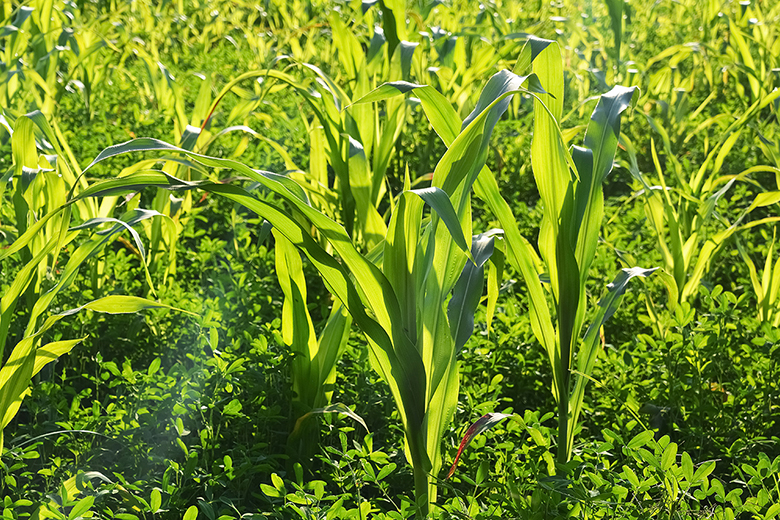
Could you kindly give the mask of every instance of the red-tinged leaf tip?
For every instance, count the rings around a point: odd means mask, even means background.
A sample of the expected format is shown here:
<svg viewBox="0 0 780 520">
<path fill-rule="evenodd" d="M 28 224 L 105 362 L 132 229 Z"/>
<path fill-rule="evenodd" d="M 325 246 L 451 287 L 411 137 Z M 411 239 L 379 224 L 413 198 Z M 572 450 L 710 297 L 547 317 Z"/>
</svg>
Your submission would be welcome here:
<svg viewBox="0 0 780 520">
<path fill-rule="evenodd" d="M 449 479 L 455 472 L 460 457 L 465 449 L 477 435 L 495 426 L 504 419 L 512 416 L 512 414 L 493 413 L 489 413 L 484 415 L 470 426 L 460 443 L 458 451 L 451 467 L 449 470 L 445 480 Z"/>
</svg>

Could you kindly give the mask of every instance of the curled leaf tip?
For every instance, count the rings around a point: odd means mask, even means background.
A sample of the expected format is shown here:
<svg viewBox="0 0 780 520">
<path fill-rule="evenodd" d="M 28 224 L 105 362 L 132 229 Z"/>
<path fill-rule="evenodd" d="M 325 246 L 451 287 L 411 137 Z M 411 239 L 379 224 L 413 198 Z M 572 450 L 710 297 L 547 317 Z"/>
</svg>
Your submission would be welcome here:
<svg viewBox="0 0 780 520">
<path fill-rule="evenodd" d="M 458 451 L 452 465 L 449 470 L 445 480 L 449 479 L 454 473 L 460 458 L 465 449 L 477 435 L 493 427 L 503 420 L 514 414 L 488 413 L 481 417 L 470 426 L 460 443 Z"/>
</svg>

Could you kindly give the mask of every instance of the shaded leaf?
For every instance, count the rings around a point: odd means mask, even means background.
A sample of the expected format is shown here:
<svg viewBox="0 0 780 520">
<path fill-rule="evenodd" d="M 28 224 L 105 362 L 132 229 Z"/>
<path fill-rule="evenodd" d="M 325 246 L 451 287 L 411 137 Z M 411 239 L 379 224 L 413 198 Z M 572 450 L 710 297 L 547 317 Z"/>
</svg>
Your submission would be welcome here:
<svg viewBox="0 0 780 520">
<path fill-rule="evenodd" d="M 436 212 L 450 232 L 454 241 L 459 248 L 470 256 L 470 252 L 460 222 L 450 199 L 446 192 L 440 188 L 436 187 L 431 187 L 427 188 L 419 189 L 409 191 L 417 195 L 427 203 Z"/>
<path fill-rule="evenodd" d="M 453 295 L 449 303 L 447 313 L 452 337 L 455 342 L 455 348 L 458 353 L 471 336 L 474 328 L 474 315 L 482 295 L 484 283 L 484 265 L 493 254 L 495 237 L 485 234 L 473 236 L 472 245 L 472 254 L 475 262 L 467 262 L 453 290 Z"/>
<path fill-rule="evenodd" d="M 299 432 L 302 425 L 306 420 L 314 415 L 329 413 L 336 413 L 348 416 L 363 426 L 367 433 L 369 431 L 363 418 L 342 403 L 334 403 L 325 407 L 312 410 L 299 418 L 298 418 L 291 434 L 291 438 Z"/>
</svg>

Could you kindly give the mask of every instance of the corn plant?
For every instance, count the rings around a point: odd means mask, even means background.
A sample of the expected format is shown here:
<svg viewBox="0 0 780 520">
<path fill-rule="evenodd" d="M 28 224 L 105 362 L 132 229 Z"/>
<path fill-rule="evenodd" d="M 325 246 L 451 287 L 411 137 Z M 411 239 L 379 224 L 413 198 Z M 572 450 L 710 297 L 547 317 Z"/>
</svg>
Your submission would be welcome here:
<svg viewBox="0 0 780 520">
<path fill-rule="evenodd" d="M 473 315 L 483 287 L 484 267 L 494 248 L 494 238 L 489 234 L 476 235 L 470 245 L 465 238 L 472 235 L 470 190 L 485 161 L 489 137 L 495 124 L 508 105 L 508 98 L 525 84 L 538 85 L 538 81 L 503 71 L 492 77 L 484 89 L 480 101 L 437 166 L 430 189 L 411 190 L 409 177 L 392 213 L 380 255 L 361 254 L 344 228 L 311 205 L 300 186 L 286 177 L 256 170 L 236 161 L 205 156 L 152 139 L 139 139 L 105 149 L 92 164 L 122 153 L 154 150 L 181 153 L 204 166 L 230 169 L 268 188 L 280 202 L 264 202 L 236 185 L 183 181 L 161 172 L 137 172 L 97 184 L 82 195 L 132 190 L 140 185 L 203 189 L 243 204 L 273 224 L 275 231 L 304 253 L 319 272 L 332 294 L 342 303 L 367 338 L 371 364 L 389 385 L 404 425 L 407 458 L 414 469 L 414 487 L 420 515 L 424 516 L 436 498 L 435 478 L 441 466 L 441 439 L 457 404 L 458 382 L 457 353 L 473 331 Z M 395 84 L 385 84 L 363 101 L 372 101 L 406 92 Z M 309 234 L 313 226 L 335 252 L 331 254 Z M 282 200 L 298 213 L 295 217 L 283 209 Z M 430 218 L 424 218 L 423 212 L 426 203 L 433 209 Z M 312 335 L 307 322 L 296 333 Z M 435 91 L 427 86 L 418 93 L 431 97 Z M 436 118 L 436 112 L 428 112 L 429 117 Z"/>
<path fill-rule="evenodd" d="M 334 302 L 326 323 L 318 337 L 307 306 L 307 289 L 302 267 L 301 253 L 281 232 L 274 230 L 277 276 L 284 295 L 282 314 L 282 338 L 295 356 L 292 363 L 293 407 L 295 426 L 290 437 L 291 447 L 295 454 L 304 455 L 312 450 L 316 435 L 311 434 L 312 428 L 305 422 L 298 422 L 315 410 L 321 410 L 329 404 L 336 375 L 336 364 L 346 347 L 352 321 L 351 316 L 340 302 Z"/>
<path fill-rule="evenodd" d="M 398 24 L 389 32 L 375 29 L 367 52 L 336 12 L 328 17 L 339 62 L 349 81 L 344 89 L 339 86 L 338 75 L 335 80 L 313 65 L 292 62 L 305 72 L 314 72 L 316 92 L 291 78 L 292 65 L 283 72 L 262 74 L 268 82 L 279 81 L 302 96 L 315 116 L 310 120 L 302 114 L 302 118 L 309 131 L 311 148 L 309 170 L 305 175 L 281 150 L 291 177 L 306 188 L 313 206 L 344 225 L 347 232 L 360 247 L 370 250 L 382 241 L 387 232 L 387 222 L 378 210 L 387 198 L 386 174 L 395 144 L 404 128 L 409 111 L 408 104 L 401 98 L 383 98 L 384 111 L 375 103 L 365 103 L 365 95 L 381 81 L 400 80 L 395 85 L 401 88 L 414 88 L 413 84 L 402 83 L 410 77 L 416 45 L 403 40 L 403 32 Z M 334 366 L 346 344 L 350 322 L 348 316 L 335 305 L 325 327 L 317 338 L 305 301 L 305 283 L 295 269 L 279 269 L 277 274 L 285 295 L 282 323 L 286 343 L 297 356 L 292 366 L 292 377 L 295 394 L 293 419 L 306 416 L 311 410 L 320 408 L 328 402 L 327 381 L 335 377 Z M 276 240 L 277 256 L 294 263 L 294 254 L 283 240 Z M 312 445 L 312 437 L 302 438 L 297 425 L 290 439 L 299 446 Z M 387 3 L 381 6 L 385 13 L 399 13 L 398 9 Z M 470 75 L 465 82 L 470 91 L 474 91 Z M 239 82 L 262 73 L 247 73 Z M 328 165 L 336 174 L 329 179 Z M 384 17 L 386 25 L 392 18 Z"/>
<path fill-rule="evenodd" d="M 54 133 L 39 111 L 16 119 L 13 126 L 12 147 L 14 166 L 9 173 L 16 224 L 6 236 L 14 238 L 0 254 L 0 261 L 18 253 L 23 265 L 0 300 L 0 358 L 4 352 L 11 322 L 19 301 L 27 300 L 27 323 L 22 337 L 15 345 L 0 372 L 0 450 L 3 442 L 2 431 L 16 414 L 32 378 L 49 362 L 68 352 L 83 339 L 62 340 L 41 344 L 47 333 L 59 320 L 83 309 L 111 313 L 135 313 L 147 308 L 170 307 L 142 298 L 113 295 L 93 301 L 73 310 L 43 318 L 57 296 L 74 283 L 81 268 L 112 242 L 119 233 L 129 229 L 139 250 L 144 251 L 140 238 L 132 226 L 142 221 L 160 215 L 156 212 L 134 209 L 117 218 L 108 216 L 115 204 L 115 197 L 105 197 L 100 205 L 87 196 L 72 195 L 81 185 L 82 178 L 75 178 L 73 167 Z M 84 231 L 99 228 L 95 234 L 79 243 L 61 267 L 57 259 L 66 256 L 64 248 L 75 241 Z M 57 154 L 39 154 L 36 145 L 36 128 Z M 73 214 L 84 218 L 80 224 L 71 226 Z M 0 186 L 0 200 L 4 199 L 4 191 L 8 182 L 4 179 Z"/>
<path fill-rule="evenodd" d="M 286 83 L 302 94 L 316 115 L 312 123 L 303 118 L 310 134 L 311 146 L 309 174 L 294 172 L 299 169 L 287 159 L 290 174 L 309 191 L 315 206 L 332 219 L 340 220 L 356 244 L 371 250 L 383 240 L 387 232 L 387 223 L 377 210 L 386 193 L 386 171 L 394 150 L 394 146 L 405 124 L 409 109 L 403 101 L 392 100 L 387 103 L 385 117 L 381 118 L 379 109 L 367 103 L 345 108 L 352 100 L 365 94 L 376 85 L 377 77 L 388 76 L 401 79 L 408 71 L 414 46 L 402 41 L 382 43 L 382 32 L 377 31 L 368 53 L 364 52 L 359 42 L 334 12 L 330 22 L 341 65 L 356 81 L 350 90 L 343 90 L 319 69 L 305 64 L 302 69 L 314 71 L 318 79 L 320 96 L 313 97 L 292 83 Z M 300 269 L 299 251 L 275 230 L 277 258 L 287 266 L 277 269 L 277 275 L 285 295 L 282 322 L 284 341 L 296 355 L 292 367 L 295 428 L 290 438 L 291 447 L 301 455 L 307 446 L 310 452 L 316 438 L 311 427 L 300 429 L 299 421 L 330 402 L 330 389 L 335 379 L 335 366 L 346 346 L 352 319 L 339 302 L 334 302 L 330 317 L 317 338 L 305 300 L 306 285 Z M 337 173 L 331 183 L 328 178 L 327 164 Z M 376 49 L 387 48 L 386 58 Z"/>
<path fill-rule="evenodd" d="M 547 352 L 553 371 L 553 393 L 559 405 L 558 460 L 563 463 L 571 456 L 575 431 L 584 400 L 584 390 L 597 357 L 600 328 L 616 309 L 631 277 L 649 275 L 654 269 L 623 269 L 607 287 L 607 292 L 599 303 L 598 310 L 584 336 L 580 339 L 588 305 L 586 290 L 590 266 L 595 256 L 603 214 L 602 183 L 611 170 L 620 131 L 620 116 L 631 104 L 637 88 L 616 87 L 600 98 L 588 125 L 583 147 L 572 147 L 570 162 L 557 129 L 563 106 L 563 81 L 560 51 L 556 42 L 531 42 L 531 52 L 538 55 L 531 65 L 548 94 L 540 94 L 534 104 L 534 137 L 531 154 L 534 175 L 544 208 L 538 245 L 541 256 L 540 260 L 519 233 L 508 233 L 508 229 L 516 229 L 494 186 L 486 186 L 483 192 L 487 201 L 498 216 L 507 234 L 508 257 L 523 275 L 530 297 L 534 333 Z M 555 322 L 544 298 L 540 276 L 543 272 L 548 274 Z"/>
<path fill-rule="evenodd" d="M 719 201 L 736 182 L 750 182 L 750 175 L 759 172 L 778 172 L 773 166 L 754 166 L 735 174 L 720 175 L 725 159 L 751 120 L 763 109 L 780 96 L 780 89 L 756 102 L 741 116 L 729 125 L 715 144 L 709 149 L 705 159 L 699 168 L 686 176 L 686 166 L 673 154 L 670 138 L 662 125 L 649 118 L 651 125 L 661 136 L 666 156 L 666 168 L 663 167 L 653 139 L 650 148 L 655 171 L 655 182 L 651 182 L 639 169 L 633 144 L 628 138 L 623 137 L 629 159 L 629 169 L 641 187 L 646 212 L 663 258 L 665 271 L 674 279 L 673 287 L 678 302 L 686 301 L 697 294 L 699 285 L 712 262 L 720 252 L 725 242 L 741 230 L 776 221 L 779 217 L 767 217 L 747 223 L 742 222 L 756 208 L 776 204 L 775 192 L 759 193 L 750 205 L 743 210 L 733 223 L 715 211 Z M 721 229 L 713 233 L 709 225 L 714 220 L 721 222 Z"/>
<path fill-rule="evenodd" d="M 757 300 L 758 318 L 761 322 L 770 324 L 774 327 L 780 326 L 780 259 L 776 259 L 777 231 L 775 227 L 765 258 L 763 269 L 760 275 L 748 251 L 738 236 L 736 242 L 740 254 L 748 268 L 752 287 Z M 768 239 L 764 233 L 762 238 Z"/>
<path fill-rule="evenodd" d="M 546 351 L 553 370 L 553 391 L 559 406 L 558 460 L 565 463 L 571 455 L 575 430 L 584 398 L 584 390 L 597 357 L 601 325 L 614 313 L 631 278 L 650 274 L 654 269 L 623 269 L 607 287 L 607 293 L 599 303 L 599 308 L 583 338 L 579 339 L 587 308 L 586 285 L 590 265 L 595 255 L 603 211 L 602 183 L 611 170 L 620 127 L 620 114 L 631 104 L 636 88 L 616 87 L 600 99 L 588 126 L 584 147 L 574 147 L 570 153 L 564 148 L 558 120 L 561 116 L 563 97 L 562 61 L 557 43 L 546 40 L 532 39 L 523 49 L 514 70 L 522 73 L 530 67 L 547 94 L 537 90 L 534 113 L 534 141 L 532 152 L 534 174 L 544 205 L 544 217 L 538 245 L 542 255 L 541 259 L 520 232 L 509 205 L 500 195 L 495 179 L 485 167 L 476 179 L 475 194 L 484 200 L 503 228 L 508 260 L 523 277 L 529 292 L 532 330 Z M 453 141 L 458 120 L 457 114 L 425 100 L 427 96 L 420 96 L 425 110 L 436 111 L 436 117 L 429 117 L 434 128 L 448 147 Z M 552 313 L 540 278 L 543 274 L 549 277 Z M 572 382 L 575 364 L 578 377 Z"/>
</svg>

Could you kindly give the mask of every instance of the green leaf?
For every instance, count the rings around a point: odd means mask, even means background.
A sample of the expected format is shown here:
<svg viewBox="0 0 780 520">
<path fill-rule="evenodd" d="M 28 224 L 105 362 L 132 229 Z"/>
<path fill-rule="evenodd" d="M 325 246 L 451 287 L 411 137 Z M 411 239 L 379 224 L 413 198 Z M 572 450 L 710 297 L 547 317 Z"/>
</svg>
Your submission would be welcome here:
<svg viewBox="0 0 780 520">
<path fill-rule="evenodd" d="M 404 330 L 411 331 L 417 331 L 417 306 L 419 274 L 415 267 L 418 263 L 419 248 L 423 208 L 424 202 L 419 196 L 414 195 L 408 190 L 410 182 L 407 174 L 404 189 L 391 216 L 384 249 L 382 269 L 390 282 L 398 298 L 402 315 L 401 319 Z"/>
<path fill-rule="evenodd" d="M 364 96 L 353 102 L 353 105 L 382 101 L 389 98 L 405 94 L 415 89 L 424 87 L 426 85 L 420 85 L 411 83 L 404 81 L 395 81 L 385 83 L 376 88 Z"/>
<path fill-rule="evenodd" d="M 222 410 L 223 415 L 237 415 L 241 412 L 242 408 L 242 403 L 237 399 L 232 399 Z"/>
<path fill-rule="evenodd" d="M 526 73 L 533 62 L 554 40 L 548 40 L 529 35 L 527 39 L 527 42 L 523 47 L 513 70 L 517 74 L 522 74 Z"/>
<path fill-rule="evenodd" d="M 636 449 L 642 447 L 646 445 L 652 440 L 654 436 L 654 432 L 651 430 L 646 430 L 641 432 L 635 436 L 628 442 L 627 447 L 630 449 Z"/>
<path fill-rule="evenodd" d="M 663 471 L 667 471 L 674 464 L 676 460 L 677 450 L 677 444 L 673 442 L 670 442 L 665 449 L 661 461 L 661 466 Z"/>
<path fill-rule="evenodd" d="M 577 250 L 577 258 L 583 272 L 587 272 L 595 252 L 603 217 L 603 204 L 602 183 L 611 171 L 620 133 L 621 114 L 638 98 L 638 89 L 634 87 L 629 88 L 617 86 L 600 97 L 598 103 L 591 116 L 583 144 L 592 151 L 592 173 L 588 174 L 580 170 L 580 184 L 578 188 L 578 219 L 581 223 L 580 240 Z"/>
<path fill-rule="evenodd" d="M 184 190 L 195 189 L 205 182 L 187 182 L 160 171 L 148 170 L 143 170 L 124 177 L 102 180 L 93 184 L 88 188 L 81 191 L 69 202 L 75 202 L 90 197 L 97 197 L 133 193 L 147 187 L 154 187 L 169 190 Z"/>
<path fill-rule="evenodd" d="M 278 182 L 292 194 L 303 201 L 307 200 L 305 193 L 297 183 L 285 176 L 269 172 L 261 172 L 252 170 L 240 163 L 227 159 L 217 159 L 194 153 L 190 151 L 153 138 L 139 138 L 105 148 L 84 170 L 84 174 L 98 163 L 115 156 L 128 153 L 139 152 L 158 151 L 179 152 L 184 153 L 196 160 L 200 159 L 206 165 L 218 165 L 229 168 L 234 167 L 243 173 L 250 173 L 252 178 L 259 180 L 258 175 Z M 168 175 L 163 174 L 169 181 L 174 182 L 178 187 L 170 189 L 180 189 L 197 186 L 191 183 L 187 183 Z M 88 196 L 95 196 L 96 193 L 85 190 L 79 194 L 79 199 Z M 132 186 L 135 192 L 144 185 Z M 118 185 L 122 178 L 112 180 Z M 158 182 L 154 186 L 163 187 Z M 150 179 L 149 184 L 153 183 Z"/>
<path fill-rule="evenodd" d="M 428 188 L 418 189 L 409 191 L 417 195 L 429 205 L 436 212 L 450 232 L 454 241 L 460 249 L 472 258 L 460 222 L 450 199 L 446 192 L 440 188 L 436 187 L 430 187 Z"/>
<path fill-rule="evenodd" d="M 489 473 L 489 464 L 487 460 L 482 460 L 479 465 L 475 479 L 475 481 L 478 485 L 483 483 Z"/>
<path fill-rule="evenodd" d="M 282 496 L 279 490 L 267 484 L 261 483 L 260 486 L 261 491 L 267 496 L 273 498 L 277 498 Z"/>
<path fill-rule="evenodd" d="M 689 483 L 693 483 L 693 476 L 694 472 L 692 460 L 690 456 L 687 452 L 683 452 L 681 458 L 681 466 L 683 471 L 683 475 Z"/>
<path fill-rule="evenodd" d="M 295 356 L 292 361 L 293 387 L 298 400 L 308 407 L 315 407 L 315 401 L 322 384 L 317 368 L 311 362 L 317 356 L 318 344 L 312 320 L 308 310 L 307 289 L 300 252 L 295 246 L 274 228 L 276 269 L 278 280 L 284 295 L 282 310 L 282 337 L 284 342 Z"/>
<path fill-rule="evenodd" d="M 150 509 L 152 513 L 156 513 L 160 508 L 162 504 L 162 499 L 161 492 L 156 488 L 152 490 L 150 500 Z"/>
<path fill-rule="evenodd" d="M 699 466 L 696 470 L 691 480 L 692 483 L 697 483 L 702 481 L 714 471 L 716 465 L 715 461 L 706 461 Z"/>
<path fill-rule="evenodd" d="M 79 343 L 86 338 L 81 338 L 81 339 L 52 342 L 40 347 L 36 352 L 32 375 L 35 376 L 48 363 L 57 359 L 71 350 Z"/>
<path fill-rule="evenodd" d="M 474 263 L 468 261 L 453 290 L 453 296 L 449 302 L 447 314 L 451 332 L 455 345 L 456 352 L 460 351 L 472 334 L 474 326 L 474 314 L 479 304 L 484 286 L 484 265 L 493 254 L 495 237 L 484 234 L 473 236 L 472 245 L 472 252 Z"/>
<path fill-rule="evenodd" d="M 608 10 L 614 38 L 615 57 L 620 63 L 620 54 L 622 38 L 622 25 L 624 0 L 605 0 Z"/>
<path fill-rule="evenodd" d="M 143 298 L 131 296 L 113 295 L 109 295 L 76 308 L 60 313 L 59 316 L 68 316 L 76 313 L 84 309 L 91 310 L 97 312 L 112 314 L 118 314 L 135 313 L 144 310 L 162 308 L 174 310 L 195 316 L 198 314 L 195 313 Z"/>
<path fill-rule="evenodd" d="M 73 507 L 70 512 L 68 516 L 68 520 L 74 520 L 83 517 L 84 514 L 90 510 L 94 503 L 95 497 L 93 496 L 87 496 L 78 501 Z"/>
<path fill-rule="evenodd" d="M 501 70 L 492 76 L 482 91 L 475 107 L 472 111 L 463 121 L 461 131 L 465 129 L 477 116 L 490 107 L 493 107 L 485 124 L 488 135 L 502 114 L 506 111 L 511 100 L 502 96 L 507 93 L 519 90 L 523 85 L 527 85 L 528 90 L 542 94 L 547 94 L 535 73 L 527 76 L 520 76 L 507 70 Z M 493 106 L 494 101 L 501 98 L 499 104 Z"/>
<path fill-rule="evenodd" d="M 634 489 L 638 488 L 640 483 L 638 478 L 635 472 L 628 466 L 624 465 L 622 474 L 630 483 Z"/>
<path fill-rule="evenodd" d="M 457 467 L 458 461 L 466 447 L 470 444 L 477 435 L 492 428 L 508 417 L 512 417 L 513 414 L 489 413 L 484 415 L 471 425 L 461 441 L 455 458 L 445 479 L 449 479 L 454 473 Z"/>
<path fill-rule="evenodd" d="M 279 477 L 276 473 L 272 473 L 271 478 L 272 482 L 274 486 L 278 491 L 283 492 L 285 491 L 285 488 L 284 483 L 281 477 Z"/>
<path fill-rule="evenodd" d="M 196 520 L 198 515 L 198 509 L 197 507 L 193 505 L 188 508 L 183 517 L 183 520 Z"/>
<path fill-rule="evenodd" d="M 362 144 L 348 135 L 349 143 L 349 157 L 348 162 L 350 187 L 354 198 L 357 212 L 357 222 L 367 249 L 371 249 L 383 240 L 387 232 L 387 226 L 377 210 L 373 195 L 373 185 L 365 152 Z"/>
<path fill-rule="evenodd" d="M 486 314 L 485 322 L 488 336 L 492 329 L 492 321 L 494 316 L 500 290 L 500 283 L 503 278 L 505 254 L 503 248 L 503 242 L 499 241 L 498 246 L 494 250 L 494 254 L 492 255 L 488 270 Z M 494 248 L 497 243 L 494 242 Z"/>
<path fill-rule="evenodd" d="M 475 194 L 484 201 L 498 220 L 503 230 L 507 248 L 507 258 L 514 269 L 522 275 L 527 287 L 531 305 L 530 314 L 532 331 L 548 353 L 550 359 L 554 359 L 555 347 L 555 334 L 543 287 L 540 282 L 537 267 L 540 262 L 533 247 L 522 235 L 509 205 L 500 194 L 498 185 L 495 178 L 486 167 L 479 175 L 475 184 Z"/>
</svg>

